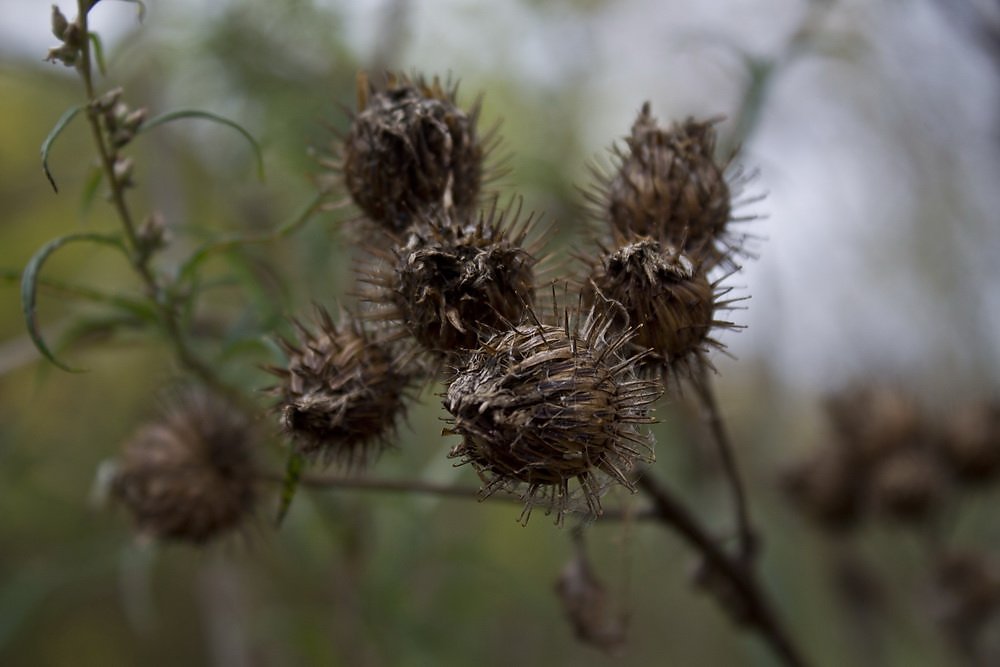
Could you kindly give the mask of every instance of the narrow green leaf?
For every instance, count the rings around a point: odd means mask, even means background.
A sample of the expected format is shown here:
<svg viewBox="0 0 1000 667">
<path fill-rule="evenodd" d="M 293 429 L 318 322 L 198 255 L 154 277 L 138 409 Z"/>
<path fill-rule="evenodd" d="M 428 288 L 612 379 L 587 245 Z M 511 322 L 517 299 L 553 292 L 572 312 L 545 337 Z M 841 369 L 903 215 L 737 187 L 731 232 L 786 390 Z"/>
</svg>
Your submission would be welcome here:
<svg viewBox="0 0 1000 667">
<path fill-rule="evenodd" d="M 77 346 L 83 342 L 93 343 L 110 339 L 121 330 L 130 329 L 134 330 L 142 327 L 142 321 L 129 314 L 113 313 L 83 318 L 74 322 L 68 329 L 59 336 L 54 346 L 59 352 Z"/>
<path fill-rule="evenodd" d="M 102 76 L 106 76 L 106 65 L 104 55 L 104 51 L 102 42 L 98 34 L 94 32 L 89 32 L 88 36 L 92 45 L 92 51 L 98 67 L 98 69 Z"/>
<path fill-rule="evenodd" d="M 321 209 L 326 197 L 325 193 L 319 193 L 313 199 L 297 216 L 270 232 L 258 235 L 231 235 L 204 244 L 192 253 L 181 265 L 178 270 L 178 283 L 192 279 L 198 267 L 206 260 L 212 256 L 246 246 L 258 244 L 266 244 L 292 235 L 304 227 L 309 220 Z"/>
<path fill-rule="evenodd" d="M 81 217 L 85 217 L 89 212 L 103 178 L 103 169 L 98 166 L 94 166 L 87 178 L 81 193 L 80 208 L 80 213 Z"/>
<path fill-rule="evenodd" d="M 69 123 L 84 107 L 84 105 L 78 105 L 67 110 L 59 119 L 44 141 L 41 147 L 41 156 L 43 171 L 52 186 L 54 191 L 58 193 L 58 188 L 48 165 L 48 161 L 49 153 L 54 142 Z"/>
<path fill-rule="evenodd" d="M 110 294 L 93 288 L 38 276 L 36 280 L 38 289 L 67 298 L 108 305 L 127 313 L 138 319 L 151 323 L 155 323 L 159 317 L 155 308 L 148 299 L 136 298 L 118 294 Z M 6 268 L 0 268 L 0 283 L 21 284 L 23 272 L 19 270 Z"/>
<path fill-rule="evenodd" d="M 95 233 L 76 233 L 59 237 L 45 244 L 29 261 L 22 275 L 21 288 L 22 309 L 29 335 L 39 352 L 56 366 L 68 372 L 81 372 L 81 369 L 71 368 L 55 358 L 42 337 L 37 325 L 36 314 L 36 302 L 39 274 L 44 263 L 55 251 L 67 244 L 77 242 L 89 242 L 113 246 L 118 248 L 127 255 L 127 250 L 119 238 L 115 236 Z"/>
<path fill-rule="evenodd" d="M 262 151 L 258 143 L 249 132 L 236 122 L 210 112 L 193 109 L 183 109 L 165 113 L 148 120 L 142 124 L 139 131 L 143 132 L 164 124 L 177 120 L 188 118 L 198 118 L 208 120 L 228 126 L 239 132 L 251 145 L 254 151 L 259 180 L 264 181 L 264 167 Z"/>
<path fill-rule="evenodd" d="M 250 311 L 256 319 L 278 312 L 283 312 L 280 304 L 288 303 L 290 296 L 289 291 L 283 281 L 279 271 L 266 260 L 244 251 L 228 253 L 225 257 L 231 269 L 231 273 L 239 278 L 239 284 L 251 301 Z"/>
<path fill-rule="evenodd" d="M 284 519 L 289 509 L 299 483 L 302 469 L 304 465 L 304 458 L 299 454 L 294 451 L 290 453 L 286 466 L 286 472 L 282 487 L 279 507 L 276 519 L 276 525 L 280 526 Z"/>
</svg>

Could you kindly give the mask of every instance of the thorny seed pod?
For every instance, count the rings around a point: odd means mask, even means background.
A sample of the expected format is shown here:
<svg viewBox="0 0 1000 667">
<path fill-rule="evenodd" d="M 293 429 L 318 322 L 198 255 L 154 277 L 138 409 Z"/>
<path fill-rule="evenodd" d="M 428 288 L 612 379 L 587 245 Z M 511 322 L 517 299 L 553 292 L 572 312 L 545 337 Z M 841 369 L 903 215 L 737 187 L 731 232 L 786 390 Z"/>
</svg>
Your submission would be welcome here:
<svg viewBox="0 0 1000 667">
<path fill-rule="evenodd" d="M 382 248 L 368 247 L 375 260 L 360 279 L 368 287 L 361 297 L 372 307 L 366 316 L 400 325 L 425 349 L 439 356 L 477 347 L 481 338 L 520 322 L 534 301 L 535 256 L 524 245 L 532 223 L 531 215 L 518 224 L 520 210 L 500 210 L 494 205 L 479 215 L 473 223 L 439 211 L 421 218 L 404 245 L 389 252 Z"/>
<path fill-rule="evenodd" d="M 467 213 L 476 206 L 484 177 L 484 159 L 494 145 L 493 132 L 481 139 L 476 131 L 480 106 L 478 100 L 467 113 L 456 105 L 457 85 L 442 82 L 436 77 L 429 81 L 422 76 L 388 75 L 384 89 L 377 90 L 362 73 L 358 78 L 358 111 L 340 150 L 342 160 L 323 163 L 342 173 L 345 184 L 354 202 L 366 216 L 387 230 L 398 234 L 406 230 L 415 215 L 432 208 L 456 209 Z"/>
<path fill-rule="evenodd" d="M 937 616 L 950 636 L 967 655 L 974 656 L 983 648 L 984 632 L 1000 611 L 1000 568 L 985 554 L 966 551 L 952 551 L 941 555 L 935 565 L 932 605 Z M 973 664 L 992 664 L 989 660 L 973 661 Z"/>
<path fill-rule="evenodd" d="M 572 503 L 570 481 L 577 480 L 590 514 L 601 514 L 600 499 L 607 477 L 634 491 L 629 473 L 638 460 L 652 461 L 652 435 L 640 431 L 640 425 L 651 423 L 650 406 L 663 392 L 659 382 L 636 379 L 634 371 L 635 357 L 624 357 L 621 352 L 633 333 L 613 331 L 611 318 L 591 309 L 582 325 L 571 326 L 567 312 L 563 326 L 536 324 L 519 326 L 492 337 L 473 353 L 452 379 L 443 404 L 454 419 L 449 433 L 461 435 L 463 440 L 449 454 L 473 465 L 486 483 L 482 493 L 487 496 L 498 490 L 527 486 L 522 521 L 526 522 L 533 506 L 540 503 L 557 513 L 557 523 Z"/>
<path fill-rule="evenodd" d="M 861 514 L 866 477 L 863 470 L 854 465 L 854 458 L 844 448 L 831 444 L 821 448 L 810 457 L 800 462 L 785 472 L 782 480 L 785 490 L 796 506 L 820 526 L 832 532 L 848 530 L 856 524 Z"/>
<path fill-rule="evenodd" d="M 731 223 L 753 219 L 732 217 L 732 191 L 725 175 L 728 163 L 718 163 L 714 156 L 716 141 L 715 120 L 700 122 L 690 118 L 666 130 L 659 126 L 646 102 L 633 125 L 624 149 L 616 146 L 612 150 L 616 164 L 615 172 L 608 174 L 593 170 L 598 184 L 588 195 L 600 219 L 609 221 L 613 229 L 625 237 L 649 236 L 676 247 L 689 256 L 698 258 L 708 270 L 720 265 L 734 267 L 733 255 L 746 253 L 742 247 L 747 236 L 731 231 Z M 742 174 L 735 173 L 732 184 L 738 189 L 749 179 Z"/>
<path fill-rule="evenodd" d="M 621 328 L 638 327 L 637 336 L 630 342 L 629 349 L 633 354 L 647 349 L 652 352 L 637 366 L 641 375 L 688 375 L 699 366 L 709 366 L 707 351 L 712 347 L 721 348 L 722 344 L 710 336 L 712 329 L 737 327 L 731 322 L 715 319 L 716 311 L 729 305 L 732 301 L 720 301 L 720 297 L 729 291 L 709 281 L 703 270 L 674 249 L 648 237 L 641 237 L 631 242 L 619 238 L 618 248 L 611 250 L 603 246 L 598 257 L 586 259 L 590 265 L 589 276 L 582 289 L 585 304 L 589 305 L 599 298 L 619 306 L 615 314 L 616 324 Z"/>
<path fill-rule="evenodd" d="M 140 532 L 156 538 L 203 543 L 237 527 L 251 512 L 256 498 L 255 469 L 251 456 L 253 436 L 245 416 L 221 398 L 204 390 L 189 390 L 178 397 L 160 419 L 143 425 L 127 442 L 111 488 L 113 496 L 129 509 Z"/>
<path fill-rule="evenodd" d="M 843 445 L 851 449 L 866 463 L 873 464 L 900 450 L 909 448 L 924 437 L 925 425 L 921 423 L 919 411 L 913 399 L 900 389 L 882 385 L 851 386 L 830 397 L 827 401 L 827 409 L 832 425 Z"/>
<path fill-rule="evenodd" d="M 964 407 L 953 416 L 941 440 L 941 448 L 956 477 L 964 483 L 983 483 L 991 481 L 1000 473 L 1000 403 L 975 403 Z"/>
<path fill-rule="evenodd" d="M 285 367 L 269 367 L 269 371 L 282 378 L 281 384 L 271 390 L 279 396 L 280 425 L 292 438 L 297 452 L 310 458 L 334 461 L 348 466 L 366 464 L 384 449 L 397 420 L 405 411 L 409 378 L 401 371 L 391 348 L 366 332 L 357 320 L 342 311 L 339 325 L 335 324 L 327 311 L 317 308 L 318 330 L 312 331 L 295 321 L 300 337 L 298 345 L 279 339 L 289 358 Z"/>
<path fill-rule="evenodd" d="M 923 520 L 935 508 L 944 492 L 945 479 L 936 461 L 925 450 L 911 449 L 900 451 L 879 462 L 873 473 L 871 480 L 871 493 L 876 506 L 893 519 L 909 522 Z"/>
</svg>

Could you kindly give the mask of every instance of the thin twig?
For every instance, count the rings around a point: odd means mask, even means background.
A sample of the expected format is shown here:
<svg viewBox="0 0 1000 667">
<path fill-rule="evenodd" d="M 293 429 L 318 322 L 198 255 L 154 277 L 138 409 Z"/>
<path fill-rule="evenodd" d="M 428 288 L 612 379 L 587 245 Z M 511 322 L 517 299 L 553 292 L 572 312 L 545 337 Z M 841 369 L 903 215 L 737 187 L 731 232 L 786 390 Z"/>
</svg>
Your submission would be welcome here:
<svg viewBox="0 0 1000 667">
<path fill-rule="evenodd" d="M 130 247 L 134 253 L 139 246 L 135 223 L 124 197 L 124 189 L 119 178 L 115 174 L 112 154 L 108 149 L 100 123 L 99 110 L 95 104 L 97 97 L 92 75 L 91 48 L 89 37 L 88 12 L 91 3 L 87 0 L 78 0 L 78 19 L 84 38 L 81 45 L 78 69 L 85 88 L 88 105 L 86 111 L 88 120 L 103 170 L 111 188 L 111 200 L 126 233 Z M 157 287 L 155 278 L 145 262 L 132 261 L 133 265 L 154 293 Z"/>
<path fill-rule="evenodd" d="M 167 335 L 173 345 L 178 361 L 207 385 L 228 396 L 238 398 L 241 394 L 221 380 L 212 369 L 189 348 L 176 313 L 175 305 L 160 285 L 148 264 L 149 253 L 141 252 L 135 222 L 125 198 L 123 182 L 115 173 L 112 153 L 109 149 L 100 122 L 99 110 L 95 104 L 97 97 L 92 75 L 91 46 L 89 38 L 88 13 L 93 3 L 89 0 L 78 0 L 78 21 L 84 38 L 81 44 L 78 68 L 87 96 L 87 117 L 105 176 L 110 186 L 112 203 L 124 228 L 131 252 L 130 262 L 145 284 L 152 302 L 155 306 Z"/>
<path fill-rule="evenodd" d="M 755 557 L 757 549 L 757 540 L 751 523 L 745 486 L 733 453 L 733 447 L 720 412 L 717 400 L 706 370 L 702 370 L 692 381 L 704 409 L 707 423 L 717 448 L 723 472 L 732 494 L 739 541 L 740 558 L 749 563 Z"/>
<path fill-rule="evenodd" d="M 807 664 L 774 611 L 764 591 L 760 586 L 750 563 L 727 554 L 720 546 L 703 528 L 694 515 L 647 471 L 641 470 L 637 476 L 636 481 L 640 488 L 649 495 L 662 523 L 672 528 L 702 555 L 711 572 L 719 574 L 727 580 L 741 607 L 736 611 L 749 627 L 754 628 L 788 667 L 803 667 Z"/>
<path fill-rule="evenodd" d="M 472 499 L 484 502 L 496 501 L 508 503 L 523 504 L 525 499 L 515 494 L 506 494 L 494 493 L 488 496 L 483 496 L 479 488 L 468 486 L 458 486 L 413 479 L 396 479 L 352 477 L 337 475 L 303 475 L 299 483 L 303 486 L 318 489 L 369 491 L 393 493 L 413 493 L 447 498 Z M 600 516 L 594 517 L 598 522 L 632 520 L 659 520 L 659 513 L 655 508 L 627 509 L 604 509 Z M 277 473 L 262 473 L 258 476 L 264 481 L 280 484 L 284 482 L 284 475 Z"/>
</svg>

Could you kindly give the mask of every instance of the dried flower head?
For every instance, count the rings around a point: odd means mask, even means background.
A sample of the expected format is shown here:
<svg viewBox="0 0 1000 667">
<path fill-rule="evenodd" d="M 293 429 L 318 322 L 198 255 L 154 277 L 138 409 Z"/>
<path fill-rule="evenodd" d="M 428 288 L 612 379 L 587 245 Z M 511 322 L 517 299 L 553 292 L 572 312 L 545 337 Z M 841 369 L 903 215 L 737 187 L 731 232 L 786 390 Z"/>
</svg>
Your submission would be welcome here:
<svg viewBox="0 0 1000 667">
<path fill-rule="evenodd" d="M 480 107 L 478 100 L 467 113 L 456 105 L 457 85 L 442 82 L 436 77 L 429 81 L 422 76 L 388 75 L 384 88 L 376 89 L 362 73 L 358 78 L 358 111 L 340 150 L 341 161 L 326 164 L 341 172 L 346 186 L 354 202 L 368 218 L 395 234 L 405 231 L 415 215 L 432 208 L 456 209 L 469 212 L 476 206 L 484 178 L 484 159 L 493 146 L 493 133 L 481 139 L 476 131 Z"/>
<path fill-rule="evenodd" d="M 127 441 L 111 488 L 113 496 L 130 510 L 139 531 L 152 537 L 203 543 L 237 527 L 251 512 L 256 498 L 254 465 L 251 456 L 253 435 L 244 415 L 221 398 L 204 390 L 190 390 L 179 395 L 158 420 L 145 424 Z"/>
<path fill-rule="evenodd" d="M 939 503 L 944 492 L 946 480 L 938 463 L 926 452 L 919 449 L 910 449 L 897 452 L 878 463 L 871 480 L 871 491 L 875 505 L 891 518 L 902 521 L 918 521 L 924 519 Z"/>
<path fill-rule="evenodd" d="M 318 331 L 311 331 L 296 321 L 300 339 L 297 345 L 280 338 L 281 344 L 289 356 L 285 367 L 270 367 L 270 371 L 282 378 L 281 384 L 271 390 L 281 398 L 278 407 L 282 427 L 292 438 L 297 452 L 311 458 L 351 465 L 363 465 L 384 449 L 397 420 L 405 411 L 409 379 L 401 369 L 391 348 L 366 332 L 358 321 L 341 311 L 339 326 L 324 309 L 317 308 Z"/>
<path fill-rule="evenodd" d="M 634 333 L 613 331 L 611 318 L 592 309 L 583 323 L 571 328 L 568 312 L 563 325 L 523 325 L 495 335 L 469 356 L 464 367 L 456 372 L 443 403 L 453 418 L 451 433 L 463 436 L 450 455 L 474 466 L 486 482 L 483 494 L 526 485 L 524 522 L 535 503 L 543 503 L 548 511 L 555 510 L 559 519 L 571 502 L 570 481 L 577 480 L 590 513 L 601 514 L 599 498 L 609 478 L 634 491 L 629 472 L 638 460 L 652 460 L 652 435 L 640 431 L 640 425 L 651 423 L 650 406 L 663 392 L 659 382 L 637 379 L 633 369 L 636 359 L 623 357 L 622 350 Z"/>
<path fill-rule="evenodd" d="M 951 481 L 937 449 L 940 443 L 938 429 L 923 419 L 914 399 L 902 390 L 882 384 L 851 385 L 827 399 L 826 405 L 833 428 L 830 441 L 819 451 L 814 459 L 803 462 L 787 477 L 788 488 L 800 508 L 826 527 L 852 527 L 862 511 L 877 510 L 885 517 L 902 522 L 920 522 L 942 506 Z"/>
<path fill-rule="evenodd" d="M 624 150 L 617 146 L 612 149 L 617 167 L 610 175 L 594 169 L 597 184 L 590 197 L 600 219 L 609 221 L 613 229 L 625 237 L 649 236 L 678 248 L 689 256 L 698 258 L 709 270 L 720 264 L 732 266 L 734 254 L 746 254 L 742 247 L 746 237 L 731 230 L 733 204 L 730 185 L 725 176 L 728 163 L 715 160 L 716 134 L 714 126 L 717 120 L 699 121 L 690 118 L 667 129 L 661 128 L 646 102 L 633 125 Z M 740 174 L 735 174 L 735 186 L 740 187 L 746 179 Z"/>
<path fill-rule="evenodd" d="M 796 506 L 821 527 L 830 531 L 840 531 L 852 529 L 859 520 L 863 506 L 866 478 L 859 470 L 849 451 L 834 445 L 828 445 L 819 449 L 810 457 L 799 462 L 785 472 L 783 480 L 785 490 Z"/>
<path fill-rule="evenodd" d="M 1000 472 L 1000 403 L 979 402 L 965 406 L 954 414 L 946 428 L 940 443 L 945 457 L 957 478 L 965 483 L 985 483 L 994 480 Z"/>
<path fill-rule="evenodd" d="M 630 242 L 620 239 L 617 247 L 612 250 L 602 247 L 599 256 L 589 259 L 589 276 L 582 290 L 587 305 L 599 297 L 618 306 L 615 316 L 617 326 L 622 329 L 638 326 L 637 335 L 629 345 L 630 352 L 652 351 L 638 366 L 642 375 L 689 374 L 698 367 L 708 366 L 707 352 L 712 348 L 721 348 L 722 344 L 709 335 L 714 328 L 735 328 L 734 323 L 716 319 L 715 312 L 733 302 L 720 300 L 729 289 L 719 289 L 717 283 L 710 282 L 702 269 L 676 250 L 648 237 L 641 237 Z"/>
<path fill-rule="evenodd" d="M 408 332 L 424 349 L 440 355 L 477 347 L 481 338 L 520 322 L 534 301 L 534 268 L 537 260 L 524 245 L 532 220 L 529 216 L 519 225 L 519 211 L 500 210 L 494 206 L 480 214 L 473 222 L 438 211 L 421 218 L 404 245 L 389 252 L 382 248 L 370 247 L 369 252 L 377 261 L 372 263 L 362 278 L 369 289 L 362 295 L 372 308 L 370 317 L 394 322 Z"/>
<path fill-rule="evenodd" d="M 915 400 L 901 389 L 885 385 L 852 385 L 827 399 L 827 411 L 835 431 L 844 446 L 852 448 L 861 459 L 868 463 L 875 463 L 900 450 L 910 448 L 916 443 L 925 439 L 926 425 L 922 423 Z"/>
<path fill-rule="evenodd" d="M 952 640 L 973 660 L 973 664 L 989 664 L 987 647 L 990 634 L 989 630 L 1000 613 L 1000 567 L 988 554 L 969 551 L 949 551 L 939 556 L 935 565 L 932 604 L 934 611 Z M 974 660 L 978 654 L 984 660 Z"/>
</svg>

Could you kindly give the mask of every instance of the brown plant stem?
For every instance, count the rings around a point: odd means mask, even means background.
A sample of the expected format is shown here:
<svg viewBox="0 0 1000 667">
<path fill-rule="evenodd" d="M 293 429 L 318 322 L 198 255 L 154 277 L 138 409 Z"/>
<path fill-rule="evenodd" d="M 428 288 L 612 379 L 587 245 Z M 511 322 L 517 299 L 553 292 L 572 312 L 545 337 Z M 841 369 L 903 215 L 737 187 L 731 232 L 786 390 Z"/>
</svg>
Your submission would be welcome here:
<svg viewBox="0 0 1000 667">
<path fill-rule="evenodd" d="M 738 612 L 741 620 L 758 633 L 787 667 L 803 667 L 807 664 L 774 611 L 765 592 L 761 587 L 750 562 L 727 554 L 683 504 L 678 500 L 646 470 L 641 470 L 635 479 L 639 487 L 650 496 L 658 517 L 663 524 L 672 528 L 700 553 L 711 572 L 719 574 L 728 582 L 740 605 Z"/>
<path fill-rule="evenodd" d="M 352 477 L 337 475 L 303 475 L 298 483 L 307 488 L 400 493 L 412 493 L 450 498 L 472 499 L 484 502 L 496 501 L 523 505 L 525 499 L 515 494 L 494 493 L 484 497 L 479 488 L 468 486 L 458 486 L 413 479 L 396 479 Z M 595 520 L 599 521 L 646 520 L 659 519 L 659 512 L 652 508 L 632 509 L 615 509 L 605 509 Z M 277 473 L 260 473 L 260 480 L 280 484 L 284 482 L 284 475 Z"/>
<path fill-rule="evenodd" d="M 644 469 L 636 477 L 637 484 L 651 499 L 653 507 L 635 510 L 605 509 L 597 522 L 638 520 L 658 522 L 674 530 L 701 554 L 711 571 L 720 575 L 727 581 L 737 598 L 742 619 L 761 636 L 787 667 L 803 667 L 807 665 L 774 611 L 749 562 L 727 554 L 687 508 Z M 523 499 L 513 494 L 496 494 L 483 498 L 478 488 L 467 486 L 455 486 L 422 480 L 351 477 L 336 475 L 304 475 L 300 481 L 303 486 L 318 489 L 328 489 L 398 493 L 413 493 L 443 497 L 515 503 L 523 503 Z M 260 477 L 264 481 L 281 484 L 285 478 L 280 474 L 262 473 Z"/>
<path fill-rule="evenodd" d="M 707 424 L 718 451 L 723 473 L 732 493 L 733 511 L 735 518 L 739 543 L 739 557 L 748 564 L 752 563 L 757 551 L 757 539 L 751 523 L 745 486 L 733 453 L 733 447 L 720 412 L 717 400 L 706 369 L 702 369 L 694 378 L 692 382 L 704 409 Z"/>
<path fill-rule="evenodd" d="M 125 198 L 125 186 L 115 173 L 112 153 L 109 149 L 101 127 L 98 109 L 95 104 L 97 97 L 93 80 L 88 21 L 88 11 L 95 3 L 90 0 L 78 0 L 78 21 L 83 38 L 78 66 L 88 102 L 87 116 L 104 174 L 110 186 L 112 204 L 116 211 L 125 232 L 131 252 L 129 256 L 130 263 L 146 285 L 150 298 L 158 313 L 165 332 L 173 347 L 178 361 L 208 386 L 231 398 L 239 398 L 242 394 L 224 383 L 209 366 L 202 361 L 188 346 L 179 323 L 173 300 L 158 282 L 148 263 L 149 254 L 141 252 L 134 219 Z"/>
</svg>

